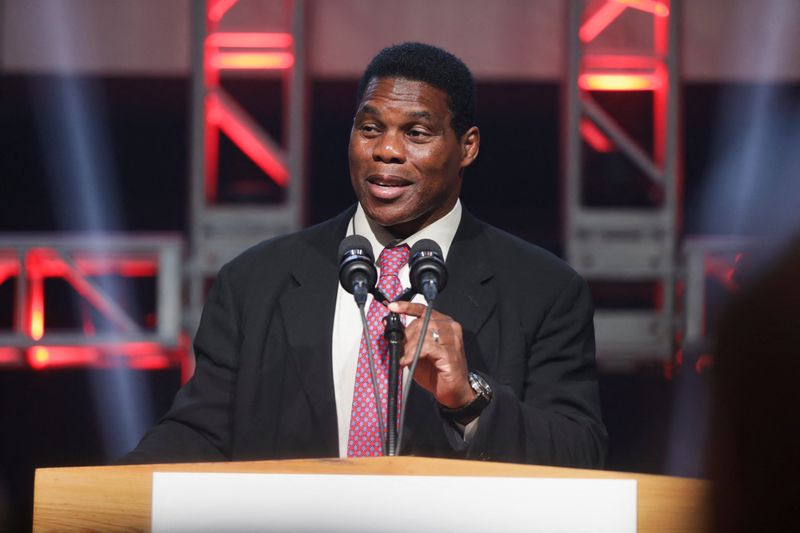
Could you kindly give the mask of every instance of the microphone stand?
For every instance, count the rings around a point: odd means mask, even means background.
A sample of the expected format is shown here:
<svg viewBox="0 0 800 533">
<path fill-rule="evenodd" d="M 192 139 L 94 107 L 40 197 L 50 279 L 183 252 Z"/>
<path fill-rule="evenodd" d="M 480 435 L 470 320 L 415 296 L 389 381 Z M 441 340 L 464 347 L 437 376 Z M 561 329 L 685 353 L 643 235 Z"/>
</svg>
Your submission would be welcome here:
<svg viewBox="0 0 800 533">
<path fill-rule="evenodd" d="M 405 328 L 398 314 L 390 312 L 384 320 L 384 337 L 387 341 L 389 361 L 389 373 L 387 377 L 387 389 L 386 438 L 385 447 L 388 456 L 396 456 L 400 445 L 397 440 L 398 434 L 398 406 L 397 402 L 400 380 L 399 360 L 402 354 Z M 387 303 L 391 301 L 375 286 L 370 292 L 377 301 Z M 410 288 L 393 301 L 411 301 L 415 293 Z"/>
<path fill-rule="evenodd" d="M 397 403 L 399 384 L 399 361 L 402 351 L 405 328 L 398 314 L 391 312 L 385 319 L 384 336 L 388 343 L 389 366 L 387 408 L 387 448 L 389 456 L 396 456 L 398 448 L 397 436 L 398 432 L 398 407 Z"/>
</svg>

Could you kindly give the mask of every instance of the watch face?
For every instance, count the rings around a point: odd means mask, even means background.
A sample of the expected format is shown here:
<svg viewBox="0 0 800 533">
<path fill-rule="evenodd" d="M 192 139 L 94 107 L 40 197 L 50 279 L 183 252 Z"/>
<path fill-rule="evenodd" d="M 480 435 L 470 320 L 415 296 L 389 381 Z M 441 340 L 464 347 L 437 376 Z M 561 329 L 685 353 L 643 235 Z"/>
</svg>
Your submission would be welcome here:
<svg viewBox="0 0 800 533">
<path fill-rule="evenodd" d="M 470 385 L 476 393 L 487 398 L 491 398 L 492 394 L 491 388 L 484 378 L 478 374 L 474 372 L 470 372 L 469 377 Z"/>
</svg>

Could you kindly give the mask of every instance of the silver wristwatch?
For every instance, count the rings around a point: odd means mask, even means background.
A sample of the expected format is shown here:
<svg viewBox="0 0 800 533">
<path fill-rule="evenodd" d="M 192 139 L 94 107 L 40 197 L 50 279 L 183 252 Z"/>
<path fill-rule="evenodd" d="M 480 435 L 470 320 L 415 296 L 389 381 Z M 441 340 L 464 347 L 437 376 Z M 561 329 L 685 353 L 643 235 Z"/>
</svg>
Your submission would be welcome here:
<svg viewBox="0 0 800 533">
<path fill-rule="evenodd" d="M 471 387 L 476 394 L 475 398 L 468 404 L 462 407 L 456 409 L 452 409 L 442 406 L 440 408 L 442 415 L 463 425 L 467 424 L 479 416 L 482 411 L 489 403 L 492 397 L 492 389 L 488 382 L 478 373 L 470 371 L 468 375 L 469 383 Z"/>
</svg>

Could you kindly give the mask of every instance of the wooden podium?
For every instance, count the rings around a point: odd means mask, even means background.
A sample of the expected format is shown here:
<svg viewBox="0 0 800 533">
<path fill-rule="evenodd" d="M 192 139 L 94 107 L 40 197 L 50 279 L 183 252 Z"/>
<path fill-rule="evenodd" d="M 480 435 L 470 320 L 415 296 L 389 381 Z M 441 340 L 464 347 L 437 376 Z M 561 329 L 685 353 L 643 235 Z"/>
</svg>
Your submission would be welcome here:
<svg viewBox="0 0 800 533">
<path fill-rule="evenodd" d="M 153 472 L 189 472 L 330 474 L 452 476 L 488 476 L 513 477 L 635 479 L 637 483 L 637 527 L 640 532 L 661 531 L 708 532 L 708 504 L 711 483 L 701 480 L 642 474 L 469 461 L 406 457 L 382 457 L 377 458 L 268 461 L 56 468 L 37 469 L 35 478 L 33 531 L 37 532 L 78 530 L 89 531 L 146 531 L 150 529 Z"/>
</svg>

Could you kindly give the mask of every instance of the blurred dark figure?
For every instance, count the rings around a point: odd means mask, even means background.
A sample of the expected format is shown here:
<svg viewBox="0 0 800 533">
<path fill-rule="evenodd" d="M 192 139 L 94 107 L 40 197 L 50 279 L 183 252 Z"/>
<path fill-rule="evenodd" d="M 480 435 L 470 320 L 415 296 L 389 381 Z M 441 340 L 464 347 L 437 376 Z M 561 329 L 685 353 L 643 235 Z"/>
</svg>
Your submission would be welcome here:
<svg viewBox="0 0 800 533">
<path fill-rule="evenodd" d="M 797 410 L 800 405 L 800 241 L 795 241 L 783 258 L 751 284 L 733 301 L 720 323 L 716 360 L 716 386 L 714 404 L 714 432 L 708 457 L 715 486 L 713 509 L 716 531 L 725 532 L 782 531 L 795 530 L 800 522 L 800 498 L 796 487 L 800 476 L 800 417 Z"/>
</svg>

